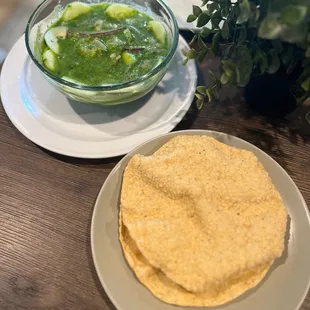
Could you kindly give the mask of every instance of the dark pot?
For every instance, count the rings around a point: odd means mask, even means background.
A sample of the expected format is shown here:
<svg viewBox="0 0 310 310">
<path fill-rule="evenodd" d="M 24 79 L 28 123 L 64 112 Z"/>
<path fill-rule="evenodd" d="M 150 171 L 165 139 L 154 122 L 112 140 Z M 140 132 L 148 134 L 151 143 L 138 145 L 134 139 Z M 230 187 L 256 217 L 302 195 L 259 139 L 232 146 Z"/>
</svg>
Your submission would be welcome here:
<svg viewBox="0 0 310 310">
<path fill-rule="evenodd" d="M 274 117 L 282 117 L 292 112 L 297 106 L 295 98 L 291 92 L 291 87 L 295 84 L 297 79 L 301 72 L 301 68 L 295 68 L 291 74 L 286 74 L 284 69 L 280 69 L 276 74 L 265 74 L 258 76 L 253 76 L 248 84 L 245 88 L 244 94 L 247 104 L 255 111 L 265 116 Z"/>
</svg>

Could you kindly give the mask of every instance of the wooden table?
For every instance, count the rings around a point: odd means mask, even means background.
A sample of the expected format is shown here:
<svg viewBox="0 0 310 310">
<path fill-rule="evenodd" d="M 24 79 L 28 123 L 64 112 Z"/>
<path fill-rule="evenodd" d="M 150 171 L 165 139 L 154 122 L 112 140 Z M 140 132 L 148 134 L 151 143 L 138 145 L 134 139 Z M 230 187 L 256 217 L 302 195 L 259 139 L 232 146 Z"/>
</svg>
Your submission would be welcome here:
<svg viewBox="0 0 310 310">
<path fill-rule="evenodd" d="M 100 309 L 115 309 L 99 283 L 93 264 L 90 246 L 90 223 L 95 199 L 103 183 L 111 170 L 121 158 L 101 160 L 83 160 L 65 157 L 46 151 L 35 145 L 17 131 L 6 116 L 0 103 L 0 282 L 0 310 L 33 309 L 83 309 L 87 310 Z M 288 119 L 275 121 L 257 115 L 246 107 L 241 93 L 226 89 L 217 103 L 207 104 L 199 114 L 193 107 L 176 129 L 211 129 L 235 135 L 252 143 L 271 155 L 290 174 L 302 193 L 309 207 L 310 205 L 310 127 L 304 119 L 305 110 L 299 107 Z M 310 310 L 310 293 L 300 309 Z M 211 61 L 206 61 L 202 67 L 204 73 L 215 64 Z M 200 83 L 209 77 L 200 74 Z"/>
</svg>

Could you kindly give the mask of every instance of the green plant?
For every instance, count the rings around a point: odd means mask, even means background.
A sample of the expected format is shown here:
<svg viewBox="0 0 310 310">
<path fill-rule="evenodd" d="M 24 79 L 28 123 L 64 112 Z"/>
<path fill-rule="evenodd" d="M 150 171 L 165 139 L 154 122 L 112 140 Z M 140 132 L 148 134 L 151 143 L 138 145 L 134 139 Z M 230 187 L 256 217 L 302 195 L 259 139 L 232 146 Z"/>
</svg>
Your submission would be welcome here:
<svg viewBox="0 0 310 310">
<path fill-rule="evenodd" d="M 197 86 L 197 106 L 201 108 L 207 96 L 210 101 L 218 97 L 218 90 L 225 84 L 232 86 L 246 86 L 253 74 L 258 75 L 266 73 L 273 74 L 281 68 L 285 69 L 288 74 L 299 64 L 302 68 L 302 72 L 291 92 L 295 95 L 297 103 L 303 102 L 310 94 L 310 0 L 235 0 L 233 4 L 230 0 L 202 0 L 201 6 L 193 6 L 193 13 L 188 16 L 187 22 L 196 22 L 197 29 L 190 46 L 196 42 L 196 47 L 183 52 L 185 56 L 184 65 L 190 60 L 195 58 L 200 64 L 209 53 L 221 57 L 220 76 L 210 72 L 214 80 L 212 86 Z M 212 44 L 205 43 L 208 38 L 212 38 Z"/>
</svg>

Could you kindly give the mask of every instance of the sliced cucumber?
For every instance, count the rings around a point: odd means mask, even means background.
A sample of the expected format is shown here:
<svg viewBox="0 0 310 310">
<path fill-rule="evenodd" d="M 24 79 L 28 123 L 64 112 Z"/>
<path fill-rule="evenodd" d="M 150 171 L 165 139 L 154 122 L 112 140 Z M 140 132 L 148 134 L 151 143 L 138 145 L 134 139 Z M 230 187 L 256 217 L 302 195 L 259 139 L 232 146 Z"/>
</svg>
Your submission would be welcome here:
<svg viewBox="0 0 310 310">
<path fill-rule="evenodd" d="M 133 39 L 133 36 L 131 32 L 127 27 L 123 32 L 127 39 L 128 43 L 131 43 Z"/>
<path fill-rule="evenodd" d="M 110 3 L 105 3 L 106 2 L 102 3 L 90 3 L 89 5 L 92 7 L 104 9 L 110 5 Z"/>
<path fill-rule="evenodd" d="M 45 67 L 51 71 L 56 71 L 57 65 L 57 58 L 56 54 L 51 50 L 48 49 L 43 53 L 42 57 L 43 63 Z"/>
<path fill-rule="evenodd" d="M 67 34 L 68 28 L 63 26 L 59 26 L 59 27 L 52 28 L 46 32 L 45 37 L 45 41 L 47 45 L 51 50 L 57 54 L 59 54 L 59 46 L 58 39 L 61 38 L 61 39 L 65 39 Z"/>
<path fill-rule="evenodd" d="M 123 60 L 125 64 L 130 65 L 134 64 L 136 61 L 136 59 L 134 55 L 128 52 L 123 52 L 122 55 L 122 60 Z"/>
<path fill-rule="evenodd" d="M 117 20 L 124 19 L 125 19 L 133 16 L 137 14 L 137 10 L 127 5 L 121 4 L 112 4 L 105 11 L 108 16 L 114 19 L 119 19 Z"/>
<path fill-rule="evenodd" d="M 88 4 L 80 2 L 72 2 L 71 4 L 67 5 L 67 6 L 63 13 L 62 18 L 64 21 L 68 21 L 73 19 L 77 17 L 90 11 L 91 9 L 91 8 Z"/>
<path fill-rule="evenodd" d="M 157 21 L 151 21 L 147 23 L 149 28 L 153 33 L 155 37 L 160 43 L 165 44 L 166 40 L 166 36 L 167 36 L 166 30 L 163 24 Z"/>
<path fill-rule="evenodd" d="M 157 64 L 154 66 L 156 67 L 162 63 L 164 59 L 163 57 L 159 57 Z"/>
<path fill-rule="evenodd" d="M 96 37 L 95 39 L 89 38 L 83 38 L 78 41 L 78 49 L 81 55 L 92 58 L 100 54 L 104 53 L 107 49 L 106 45 L 98 39 Z"/>
<path fill-rule="evenodd" d="M 97 20 L 94 24 L 95 30 L 98 31 L 102 31 L 102 27 L 104 22 L 102 21 L 104 20 Z"/>
</svg>

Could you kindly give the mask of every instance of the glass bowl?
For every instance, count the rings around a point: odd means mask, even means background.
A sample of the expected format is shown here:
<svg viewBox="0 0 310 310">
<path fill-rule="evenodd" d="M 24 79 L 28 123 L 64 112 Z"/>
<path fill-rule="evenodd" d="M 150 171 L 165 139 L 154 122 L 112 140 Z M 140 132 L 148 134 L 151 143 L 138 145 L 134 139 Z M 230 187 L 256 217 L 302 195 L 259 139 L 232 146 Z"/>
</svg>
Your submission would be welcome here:
<svg viewBox="0 0 310 310">
<path fill-rule="evenodd" d="M 102 86 L 91 86 L 74 83 L 70 81 L 62 79 L 46 69 L 42 63 L 40 54 L 37 43 L 44 39 L 44 35 L 47 30 L 60 16 L 65 6 L 76 1 L 68 0 L 45 0 L 39 5 L 30 18 L 28 22 L 25 34 L 25 38 L 27 50 L 31 58 L 47 80 L 58 90 L 68 97 L 81 102 L 105 105 L 115 105 L 130 102 L 142 97 L 152 90 L 160 81 L 166 73 L 176 51 L 178 44 L 179 35 L 177 22 L 170 8 L 161 0 L 119 0 L 115 1 L 103 0 L 79 0 L 88 4 L 105 2 L 129 4 L 147 12 L 147 13 L 165 24 L 168 35 L 169 47 L 169 51 L 166 57 L 160 64 L 145 75 L 135 80 L 122 83 Z"/>
</svg>

